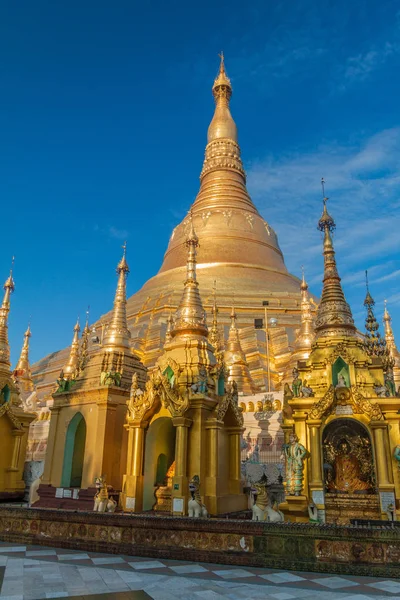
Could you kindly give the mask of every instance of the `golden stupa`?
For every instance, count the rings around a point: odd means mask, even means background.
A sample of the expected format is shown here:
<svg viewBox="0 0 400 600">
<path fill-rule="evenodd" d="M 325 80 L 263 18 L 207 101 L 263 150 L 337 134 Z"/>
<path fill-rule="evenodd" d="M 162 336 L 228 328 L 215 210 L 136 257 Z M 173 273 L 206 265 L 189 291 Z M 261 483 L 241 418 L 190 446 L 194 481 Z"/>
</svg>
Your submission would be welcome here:
<svg viewBox="0 0 400 600">
<path fill-rule="evenodd" d="M 186 239 L 188 234 L 191 214 L 201 249 L 198 277 L 205 309 L 211 324 L 212 316 L 214 282 L 217 281 L 217 302 L 219 313 L 219 324 L 227 340 L 229 331 L 231 307 L 234 299 L 242 347 L 254 383 L 259 390 L 266 389 L 267 369 L 265 331 L 254 329 L 254 318 L 264 318 L 263 300 L 269 300 L 268 316 L 275 326 L 270 332 L 270 350 L 275 359 L 271 375 L 273 388 L 279 383 L 279 373 L 283 371 L 299 326 L 301 305 L 300 280 L 287 271 L 275 232 L 253 204 L 246 187 L 246 177 L 241 158 L 237 129 L 229 108 L 232 89 L 221 54 L 220 68 L 212 88 L 216 108 L 209 127 L 204 162 L 200 177 L 200 190 L 187 216 L 173 230 L 161 269 L 140 290 L 127 300 L 127 315 L 133 349 L 147 367 L 153 366 L 161 354 L 167 333 L 169 315 L 178 308 L 186 266 Z M 33 367 L 38 394 L 42 397 L 50 394 L 56 379 L 68 355 L 69 349 L 47 356 Z M 111 318 L 111 313 L 104 316 L 94 327 L 99 338 Z"/>
</svg>

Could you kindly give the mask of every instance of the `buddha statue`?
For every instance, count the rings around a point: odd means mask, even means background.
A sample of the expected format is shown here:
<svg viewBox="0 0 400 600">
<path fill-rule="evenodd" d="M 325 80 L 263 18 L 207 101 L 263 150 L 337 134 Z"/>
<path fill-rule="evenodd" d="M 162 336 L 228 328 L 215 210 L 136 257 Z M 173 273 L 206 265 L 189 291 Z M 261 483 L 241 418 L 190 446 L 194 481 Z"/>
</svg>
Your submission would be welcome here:
<svg viewBox="0 0 400 600">
<path fill-rule="evenodd" d="M 361 477 L 361 466 L 359 461 L 352 451 L 350 443 L 346 439 L 342 439 L 335 450 L 332 445 L 330 449 L 335 456 L 333 463 L 333 473 L 328 482 L 328 490 L 332 491 L 353 493 L 351 492 L 367 491 L 372 486 L 368 481 L 364 481 Z"/>
</svg>

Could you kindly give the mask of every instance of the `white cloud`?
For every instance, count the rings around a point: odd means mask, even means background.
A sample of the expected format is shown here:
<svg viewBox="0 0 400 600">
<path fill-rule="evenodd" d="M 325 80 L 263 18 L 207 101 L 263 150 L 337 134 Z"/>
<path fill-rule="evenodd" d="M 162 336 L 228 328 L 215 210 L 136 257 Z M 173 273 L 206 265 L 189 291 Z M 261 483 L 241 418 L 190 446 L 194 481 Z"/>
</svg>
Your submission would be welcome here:
<svg viewBox="0 0 400 600">
<path fill-rule="evenodd" d="M 340 273 L 345 291 L 355 313 L 363 300 L 364 271 L 368 268 L 371 291 L 378 305 L 386 295 L 397 301 L 400 271 L 400 218 L 399 214 L 400 180 L 398 169 L 400 162 L 400 128 L 393 128 L 381 132 L 358 143 L 345 146 L 335 142 L 304 153 L 296 152 L 279 159 L 269 157 L 252 165 L 248 170 L 248 184 L 250 192 L 263 215 L 278 232 L 280 244 L 290 271 L 298 275 L 304 263 L 310 284 L 320 282 L 323 265 L 321 235 L 315 228 L 322 210 L 322 191 L 320 185 L 321 175 L 326 179 L 326 194 L 332 198 L 328 201 L 328 209 L 338 224 L 334 239 Z M 400 308 L 398 318 L 400 328 Z"/>
<path fill-rule="evenodd" d="M 368 78 L 370 74 L 386 62 L 387 59 L 392 55 L 399 52 L 400 46 L 398 43 L 387 42 L 381 46 L 371 49 L 364 53 L 359 53 L 348 58 L 344 67 L 343 78 L 347 81 L 362 81 Z"/>
</svg>

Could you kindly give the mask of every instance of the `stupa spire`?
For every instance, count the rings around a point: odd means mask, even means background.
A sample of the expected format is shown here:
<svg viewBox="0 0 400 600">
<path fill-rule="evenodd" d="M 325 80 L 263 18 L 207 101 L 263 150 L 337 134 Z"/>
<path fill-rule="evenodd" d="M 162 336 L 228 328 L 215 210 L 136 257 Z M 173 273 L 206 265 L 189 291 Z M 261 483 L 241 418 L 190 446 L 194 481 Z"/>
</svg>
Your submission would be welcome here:
<svg viewBox="0 0 400 600">
<path fill-rule="evenodd" d="M 214 81 L 212 91 L 215 102 L 215 109 L 214 114 L 208 129 L 207 138 L 208 143 L 203 168 L 201 175 L 201 180 L 209 172 L 222 169 L 235 171 L 241 175 L 243 184 L 245 180 L 245 174 L 242 162 L 240 156 L 240 149 L 238 145 L 238 137 L 237 128 L 231 114 L 229 104 L 232 93 L 232 88 L 230 80 L 226 73 L 224 56 L 221 51 L 220 56 L 220 65 L 218 74 Z M 250 198 L 247 200 L 252 204 Z"/>
<path fill-rule="evenodd" d="M 0 310 L 0 372 L 9 372 L 10 368 L 10 350 L 8 338 L 8 317 L 10 310 L 10 297 L 15 288 L 15 286 L 12 274 L 12 267 L 9 276 L 4 284 L 4 294 L 2 304 Z"/>
<path fill-rule="evenodd" d="M 27 329 L 24 334 L 24 340 L 23 344 L 18 362 L 14 371 L 14 376 L 17 381 L 25 388 L 24 391 L 33 391 L 34 387 L 31 371 L 29 359 L 29 346 L 31 335 L 30 323 Z"/>
<path fill-rule="evenodd" d="M 384 309 L 383 320 L 384 324 L 385 334 L 386 345 L 389 351 L 393 356 L 398 354 L 398 350 L 396 345 L 391 323 L 392 319 L 387 309 L 387 300 L 384 300 Z"/>
<path fill-rule="evenodd" d="M 129 272 L 129 267 L 126 258 L 126 241 L 123 246 L 123 255 L 118 265 L 116 270 L 118 277 L 117 289 L 115 295 L 113 313 L 110 324 L 107 328 L 104 338 L 103 345 L 106 350 L 113 350 L 126 351 L 130 350 L 130 346 L 129 342 L 131 335 L 127 325 L 126 304 L 126 279 Z"/>
<path fill-rule="evenodd" d="M 199 291 L 199 285 L 197 279 L 196 267 L 197 261 L 196 257 L 199 244 L 197 235 L 194 229 L 192 215 L 190 214 L 189 232 L 186 241 L 187 252 L 186 279 L 184 285 L 184 289 L 181 301 L 175 316 L 174 325 L 171 331 L 171 335 L 173 338 L 179 335 L 195 335 L 208 337 L 208 331 L 206 323 L 206 318 Z"/>
<path fill-rule="evenodd" d="M 213 294 L 212 319 L 212 326 L 210 330 L 209 337 L 210 342 L 214 348 L 216 355 L 222 350 L 221 338 L 218 326 L 218 314 L 219 312 L 217 304 L 216 295 L 216 281 L 214 281 Z"/>
<path fill-rule="evenodd" d="M 294 346 L 294 350 L 301 350 L 310 351 L 313 339 L 314 339 L 313 320 L 311 309 L 311 304 L 309 298 L 308 285 L 305 279 L 304 269 L 302 266 L 302 282 L 300 286 L 301 294 L 301 326 L 295 341 Z"/>
<path fill-rule="evenodd" d="M 62 376 L 66 379 L 74 379 L 78 376 L 80 358 L 79 337 L 80 327 L 79 316 L 73 330 L 74 332 L 68 360 L 62 370 L 60 377 Z"/>
<path fill-rule="evenodd" d="M 228 382 L 235 381 L 242 392 L 247 395 L 255 393 L 256 387 L 252 378 L 247 364 L 245 355 L 242 349 L 237 324 L 237 316 L 234 304 L 233 304 L 230 317 L 231 319 L 231 323 L 225 354 L 225 362 L 229 372 Z"/>
<path fill-rule="evenodd" d="M 86 314 L 86 319 L 85 324 L 82 335 L 81 341 L 79 361 L 79 374 L 83 371 L 86 365 L 88 358 L 88 349 L 90 329 L 89 326 L 89 314 L 90 308 L 88 307 Z"/>
<path fill-rule="evenodd" d="M 316 338 L 325 337 L 341 337 L 356 336 L 356 331 L 350 307 L 346 301 L 341 285 L 341 280 L 338 273 L 336 264 L 335 253 L 332 238 L 332 233 L 336 227 L 334 220 L 327 211 L 327 198 L 324 192 L 324 181 L 322 178 L 323 200 L 323 212 L 318 224 L 318 228 L 324 235 L 323 247 L 324 267 L 323 289 L 318 309 L 315 327 Z"/>
<path fill-rule="evenodd" d="M 386 349 L 386 345 L 385 341 L 381 336 L 379 330 L 379 326 L 374 313 L 374 308 L 375 302 L 370 294 L 368 280 L 368 270 L 365 271 L 366 285 L 366 296 L 364 301 L 364 305 L 367 310 L 367 315 L 365 323 L 366 331 L 366 338 L 365 347 L 369 356 L 384 356 Z"/>
</svg>

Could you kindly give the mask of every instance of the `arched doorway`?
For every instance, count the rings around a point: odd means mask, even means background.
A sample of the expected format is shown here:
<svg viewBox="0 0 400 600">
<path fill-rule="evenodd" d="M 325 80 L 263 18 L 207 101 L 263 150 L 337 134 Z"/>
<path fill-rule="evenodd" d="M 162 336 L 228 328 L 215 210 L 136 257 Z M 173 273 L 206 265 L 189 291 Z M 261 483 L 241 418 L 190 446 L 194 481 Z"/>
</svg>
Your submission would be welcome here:
<svg viewBox="0 0 400 600">
<path fill-rule="evenodd" d="M 66 437 L 61 485 L 63 487 L 81 487 L 86 436 L 86 423 L 82 414 L 78 412 L 73 417 L 68 427 Z"/>
<path fill-rule="evenodd" d="M 371 439 L 368 430 L 361 422 L 351 418 L 340 418 L 332 421 L 324 428 L 322 440 L 323 444 L 323 463 L 327 521 L 342 524 L 349 522 L 355 513 L 361 518 L 379 518 L 379 504 L 377 492 L 376 473 Z"/>
<path fill-rule="evenodd" d="M 168 469 L 175 459 L 175 428 L 170 417 L 160 417 L 152 422 L 146 434 L 144 468 L 143 497 L 143 510 L 151 510 L 155 502 L 155 498 L 154 494 L 156 487 L 164 481 Z"/>
</svg>

